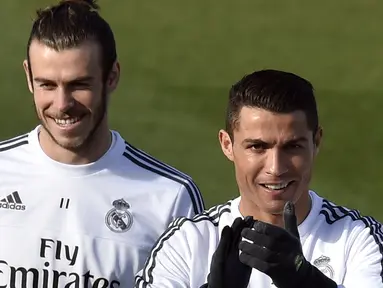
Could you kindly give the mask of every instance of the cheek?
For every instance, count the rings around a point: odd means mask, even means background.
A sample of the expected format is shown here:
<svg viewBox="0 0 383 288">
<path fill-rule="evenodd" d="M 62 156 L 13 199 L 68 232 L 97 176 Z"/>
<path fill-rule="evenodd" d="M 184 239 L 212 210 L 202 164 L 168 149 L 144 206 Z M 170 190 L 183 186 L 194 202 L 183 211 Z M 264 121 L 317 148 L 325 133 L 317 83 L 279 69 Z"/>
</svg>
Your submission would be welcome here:
<svg viewBox="0 0 383 288">
<path fill-rule="evenodd" d="M 292 167 L 295 171 L 295 173 L 302 175 L 302 178 L 310 177 L 313 163 L 313 155 L 309 153 L 306 153 L 306 154 L 293 157 L 291 163 L 292 163 Z"/>
<path fill-rule="evenodd" d="M 78 103 L 82 106 L 87 108 L 88 110 L 95 111 L 99 106 L 101 102 L 102 97 L 101 93 L 97 93 L 89 91 L 82 91 L 74 94 L 73 97 L 77 103 Z"/>
<path fill-rule="evenodd" d="M 33 98 L 34 96 L 34 102 L 37 110 L 41 110 L 42 111 L 48 109 L 51 105 L 53 101 L 54 98 L 50 94 L 43 91 L 35 90 L 34 93 Z"/>
<path fill-rule="evenodd" d="M 235 151 L 234 156 L 234 161 L 237 177 L 239 179 L 247 179 L 251 181 L 252 181 L 252 179 L 256 177 L 262 169 L 262 157 L 258 157 L 254 153 L 250 153 L 245 150 L 241 150 L 243 151 Z"/>
</svg>

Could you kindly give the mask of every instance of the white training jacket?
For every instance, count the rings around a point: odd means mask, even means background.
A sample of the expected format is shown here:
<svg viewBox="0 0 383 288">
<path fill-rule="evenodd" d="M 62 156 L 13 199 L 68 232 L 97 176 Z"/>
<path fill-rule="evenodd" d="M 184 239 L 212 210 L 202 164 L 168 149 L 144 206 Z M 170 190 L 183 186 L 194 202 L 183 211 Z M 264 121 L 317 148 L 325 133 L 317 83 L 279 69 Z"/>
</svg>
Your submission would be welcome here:
<svg viewBox="0 0 383 288">
<path fill-rule="evenodd" d="M 382 275 L 382 265 L 383 239 L 382 224 L 371 217 L 364 217 L 356 210 L 352 210 L 336 205 L 317 195 L 314 191 L 310 191 L 312 202 L 312 208 L 307 218 L 298 227 L 305 257 L 312 264 L 319 268 L 323 273 L 335 281 L 340 287 L 351 288 L 383 288 Z M 206 283 L 212 256 L 217 247 L 222 229 L 227 225 L 231 226 L 235 218 L 242 217 L 238 208 L 240 197 L 223 204 L 216 206 L 190 219 L 184 218 L 179 218 L 173 221 L 154 246 L 144 268 L 136 277 L 136 288 L 197 288 Z M 253 268 L 248 288 L 268 288 L 274 287 L 270 278 L 257 270 Z"/>
<path fill-rule="evenodd" d="M 0 143 L 0 288 L 130 288 L 134 286 L 134 276 L 143 266 L 152 247 L 171 221 L 180 216 L 192 217 L 204 209 L 200 192 L 190 177 L 152 157 L 128 143 L 115 131 L 111 131 L 113 142 L 108 152 L 96 162 L 85 165 L 67 165 L 53 161 L 41 149 L 38 139 L 39 126 L 29 133 Z"/>
</svg>

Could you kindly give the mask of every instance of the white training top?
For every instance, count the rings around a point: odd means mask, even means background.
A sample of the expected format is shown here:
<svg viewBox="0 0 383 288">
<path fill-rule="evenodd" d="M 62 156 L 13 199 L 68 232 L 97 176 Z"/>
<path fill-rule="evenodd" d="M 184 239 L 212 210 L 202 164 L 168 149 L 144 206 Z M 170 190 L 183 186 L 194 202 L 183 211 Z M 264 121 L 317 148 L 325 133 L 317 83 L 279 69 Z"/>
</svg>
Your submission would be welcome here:
<svg viewBox="0 0 383 288">
<path fill-rule="evenodd" d="M 155 159 L 124 141 L 116 131 L 112 131 L 113 142 L 108 152 L 95 163 L 84 165 L 67 165 L 53 161 L 41 149 L 38 139 L 38 127 L 29 133 L 0 143 L 0 287 L 57 288 L 55 287 L 129 288 L 134 286 L 134 275 L 142 268 L 150 250 L 156 241 L 172 220 L 179 216 L 191 217 L 204 210 L 204 206 L 199 190 L 191 178 L 177 170 Z"/>
<path fill-rule="evenodd" d="M 312 199 L 312 208 L 307 218 L 298 228 L 301 238 L 304 255 L 308 261 L 316 266 L 326 275 L 334 280 L 340 287 L 353 288 L 379 288 L 383 287 L 382 276 L 382 244 L 383 238 L 382 225 L 371 217 L 362 217 L 358 211 L 336 205 L 320 197 L 315 192 L 309 191 Z M 175 220 L 164 233 L 151 252 L 143 270 L 139 272 L 136 278 L 136 287 L 159 288 L 183 288 L 188 287 L 197 288 L 206 283 L 212 256 L 217 247 L 222 229 L 227 225 L 231 226 L 235 218 L 242 217 L 238 208 L 240 197 L 223 204 L 216 206 L 196 216 L 192 219 L 180 218 Z M 253 268 L 248 288 L 262 288 L 273 287 L 270 277 Z"/>
</svg>

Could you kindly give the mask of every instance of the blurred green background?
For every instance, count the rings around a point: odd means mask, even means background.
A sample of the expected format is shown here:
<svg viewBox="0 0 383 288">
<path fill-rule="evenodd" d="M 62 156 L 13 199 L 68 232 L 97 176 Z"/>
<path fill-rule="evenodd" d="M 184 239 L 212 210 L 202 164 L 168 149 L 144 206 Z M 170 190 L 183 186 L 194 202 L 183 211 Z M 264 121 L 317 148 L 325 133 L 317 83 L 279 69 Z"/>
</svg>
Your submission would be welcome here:
<svg viewBox="0 0 383 288">
<path fill-rule="evenodd" d="M 204 196 L 207 207 L 237 196 L 237 191 L 232 166 L 223 155 L 218 144 L 217 133 L 224 124 L 225 108 L 230 86 L 245 74 L 257 69 L 272 68 L 292 71 L 310 80 L 316 88 L 321 120 L 324 130 L 324 142 L 316 165 L 312 188 L 331 200 L 383 220 L 383 213 L 380 209 L 383 197 L 382 162 L 383 133 L 380 129 L 383 118 L 379 113 L 383 107 L 382 86 L 383 72 L 382 1 L 363 0 L 323 1 L 294 0 L 286 1 L 198 0 L 192 1 L 160 0 L 134 1 L 118 0 L 100 0 L 101 13 L 110 23 L 115 32 L 122 69 L 120 86 L 112 99 L 110 116 L 112 128 L 118 130 L 132 144 L 193 176 Z M 0 12 L 0 31 L 2 38 L 0 48 L 1 78 L 0 123 L 0 139 L 5 139 L 30 130 L 37 124 L 34 113 L 32 98 L 27 89 L 22 63 L 25 56 L 27 40 L 36 9 L 53 1 L 19 0 L 2 0 Z"/>
</svg>

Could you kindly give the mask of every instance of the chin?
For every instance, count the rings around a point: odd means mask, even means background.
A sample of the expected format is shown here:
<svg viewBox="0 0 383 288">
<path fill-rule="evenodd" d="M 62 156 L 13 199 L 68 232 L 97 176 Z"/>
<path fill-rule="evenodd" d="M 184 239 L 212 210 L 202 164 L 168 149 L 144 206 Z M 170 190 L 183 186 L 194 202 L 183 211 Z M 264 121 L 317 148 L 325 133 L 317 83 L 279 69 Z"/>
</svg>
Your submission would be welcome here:
<svg viewBox="0 0 383 288">
<path fill-rule="evenodd" d="M 284 204 L 282 205 L 280 205 L 266 208 L 265 211 L 266 212 L 269 214 L 276 215 L 282 215 L 283 213 L 284 208 Z"/>
<path fill-rule="evenodd" d="M 77 150 L 82 147 L 84 146 L 84 145 L 87 141 L 89 137 L 88 133 L 80 131 L 76 131 L 76 133 L 60 133 L 60 131 L 50 130 L 45 128 L 45 129 L 50 137 L 53 141 L 55 143 L 59 146 L 65 149 L 70 150 Z"/>
<path fill-rule="evenodd" d="M 87 141 L 87 138 L 81 137 L 52 137 L 55 143 L 61 147 L 67 150 L 74 151 L 80 150 L 83 146 L 84 147 Z"/>
<path fill-rule="evenodd" d="M 282 199 L 280 200 L 275 200 L 267 202 L 264 202 L 260 205 L 258 205 L 259 209 L 263 211 L 264 213 L 278 215 L 283 213 L 284 207 L 287 202 L 287 200 L 282 200 Z"/>
</svg>

